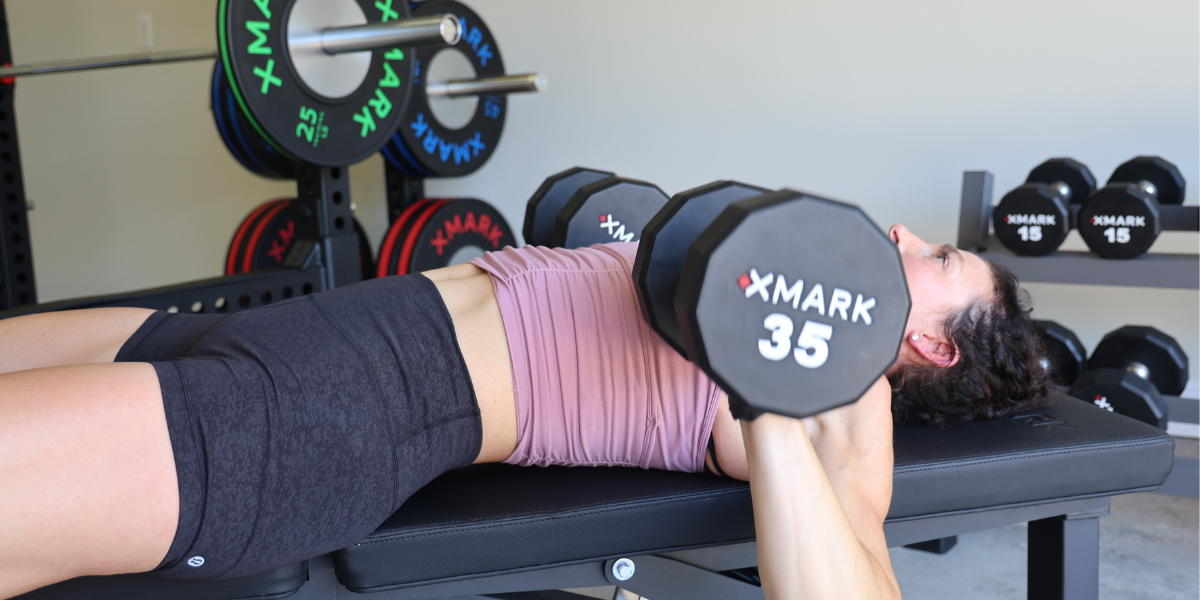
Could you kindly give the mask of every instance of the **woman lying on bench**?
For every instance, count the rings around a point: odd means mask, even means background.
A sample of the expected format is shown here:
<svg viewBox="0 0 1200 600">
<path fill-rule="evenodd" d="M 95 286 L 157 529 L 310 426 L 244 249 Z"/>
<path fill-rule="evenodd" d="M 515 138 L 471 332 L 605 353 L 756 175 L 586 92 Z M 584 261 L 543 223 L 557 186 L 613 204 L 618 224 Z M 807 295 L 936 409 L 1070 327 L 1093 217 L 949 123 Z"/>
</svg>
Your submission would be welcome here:
<svg viewBox="0 0 1200 600">
<path fill-rule="evenodd" d="M 630 274 L 636 243 L 578 249 L 510 248 L 472 262 L 419 275 L 382 278 L 227 316 L 179 315 L 140 309 L 109 308 L 23 316 L 0 324 L 0 598 L 78 576 L 150 571 L 177 578 L 220 578 L 251 574 L 349 546 L 369 534 L 417 490 L 442 472 L 474 463 L 501 461 L 525 465 L 615 465 L 721 473 L 751 482 L 762 578 L 767 597 L 899 597 L 882 528 L 891 497 L 893 419 L 943 425 L 1007 414 L 1035 404 L 1046 392 L 1035 333 L 1011 275 L 968 253 L 926 242 L 897 225 L 888 232 L 901 255 L 913 304 L 899 360 L 858 402 L 802 421 L 770 415 L 738 423 L 718 387 L 653 333 L 641 318 Z"/>
</svg>

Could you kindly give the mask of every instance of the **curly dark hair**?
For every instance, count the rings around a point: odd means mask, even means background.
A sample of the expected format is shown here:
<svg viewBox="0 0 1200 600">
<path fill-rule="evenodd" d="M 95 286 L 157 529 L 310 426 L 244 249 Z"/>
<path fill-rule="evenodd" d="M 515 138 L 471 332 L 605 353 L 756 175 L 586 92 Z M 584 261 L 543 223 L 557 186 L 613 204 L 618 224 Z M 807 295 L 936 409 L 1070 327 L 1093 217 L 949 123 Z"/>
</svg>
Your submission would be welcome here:
<svg viewBox="0 0 1200 600">
<path fill-rule="evenodd" d="M 1020 289 L 1017 278 L 1005 268 L 989 262 L 994 285 L 992 297 L 980 300 L 963 312 L 947 319 L 943 326 L 945 335 L 958 347 L 959 361 L 949 368 L 905 364 L 887 375 L 892 387 L 893 419 L 899 423 L 923 423 L 937 428 L 970 421 L 996 418 L 1028 410 L 1042 404 L 1052 387 L 1042 361 L 1045 354 L 1038 332 L 1030 316 L 1032 308 L 1027 292 Z"/>
</svg>

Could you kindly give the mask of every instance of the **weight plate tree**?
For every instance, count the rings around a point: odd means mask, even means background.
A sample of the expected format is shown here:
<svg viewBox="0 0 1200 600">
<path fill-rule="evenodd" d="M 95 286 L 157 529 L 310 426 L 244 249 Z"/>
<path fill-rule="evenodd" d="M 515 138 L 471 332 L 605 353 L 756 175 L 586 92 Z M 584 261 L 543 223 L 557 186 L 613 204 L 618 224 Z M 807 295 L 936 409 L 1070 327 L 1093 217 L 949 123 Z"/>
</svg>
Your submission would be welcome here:
<svg viewBox="0 0 1200 600">
<path fill-rule="evenodd" d="M 262 139 L 289 158 L 318 166 L 342 166 L 357 163 L 380 149 L 395 130 L 408 101 L 413 64 L 412 51 L 395 48 L 371 52 L 357 52 L 321 57 L 321 52 L 289 44 L 324 27 L 345 27 L 401 20 L 409 17 L 406 3 L 387 0 L 220 0 L 218 4 L 218 50 L 229 88 L 245 118 Z M 312 62 L 328 60 L 321 68 L 312 68 Z"/>
<path fill-rule="evenodd" d="M 431 110 L 427 93 L 429 66 L 439 52 L 459 52 L 467 58 L 479 79 L 505 75 L 504 65 L 492 33 L 474 11 L 454 0 L 429 0 L 415 5 L 413 16 L 451 14 L 459 18 L 463 33 L 461 40 L 451 47 L 422 47 L 414 49 L 416 61 L 411 97 L 398 129 L 384 150 L 384 156 L 397 168 L 411 178 L 463 176 L 476 171 L 489 159 L 500 139 L 507 110 L 507 96 L 503 94 L 479 94 L 474 114 L 465 126 L 452 128 L 440 122 Z"/>
<path fill-rule="evenodd" d="M 735 416 L 753 416 L 760 411 L 802 418 L 854 402 L 894 363 L 900 349 L 911 302 L 898 249 L 859 208 L 789 189 L 733 202 L 697 238 L 688 249 L 675 302 L 688 356 L 728 393 Z"/>
<path fill-rule="evenodd" d="M 496 251 L 516 243 L 511 227 L 497 210 L 485 202 L 474 199 L 421 199 L 409 206 L 393 223 L 381 244 L 377 270 L 379 276 L 409 274 L 464 263 L 489 251 Z"/>
<path fill-rule="evenodd" d="M 309 215 L 292 199 L 276 199 L 258 206 L 240 223 L 230 243 L 225 262 L 225 275 L 231 275 L 267 269 L 282 268 L 297 239 L 297 222 L 305 220 L 312 221 L 314 215 Z M 376 272 L 373 253 L 365 233 L 356 217 L 352 224 L 359 241 L 359 259 L 362 271 L 362 280 L 373 278 Z"/>
</svg>

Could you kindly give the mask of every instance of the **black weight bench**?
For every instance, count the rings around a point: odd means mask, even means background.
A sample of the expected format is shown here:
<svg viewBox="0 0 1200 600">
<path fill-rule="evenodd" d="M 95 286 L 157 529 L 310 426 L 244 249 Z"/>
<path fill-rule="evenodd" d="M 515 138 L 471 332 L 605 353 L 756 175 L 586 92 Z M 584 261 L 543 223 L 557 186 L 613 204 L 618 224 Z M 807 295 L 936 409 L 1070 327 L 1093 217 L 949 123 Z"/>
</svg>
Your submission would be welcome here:
<svg viewBox="0 0 1200 600">
<path fill-rule="evenodd" d="M 679 598 L 762 598 L 761 588 L 721 573 L 756 566 L 751 500 L 747 484 L 713 476 L 620 468 L 522 468 L 505 465 L 483 465 L 445 474 L 420 491 L 372 535 L 352 547 L 302 563 L 233 581 L 174 581 L 143 574 L 80 578 L 31 592 L 21 599 L 223 600 L 290 597 L 296 600 L 347 598 L 390 600 L 434 598 L 580 598 L 554 589 L 614 585 L 656 600 Z M 1029 598 L 1097 598 L 1099 517 L 1107 514 L 1111 495 L 1154 489 L 1166 479 L 1172 468 L 1174 441 L 1163 431 L 1059 394 L 1042 410 L 1015 417 L 940 430 L 915 427 L 897 427 L 894 442 L 896 460 L 893 501 L 885 529 L 889 545 L 896 546 L 1029 521 Z M 612 565 L 622 557 L 634 562 L 633 576 L 618 581 Z"/>
</svg>

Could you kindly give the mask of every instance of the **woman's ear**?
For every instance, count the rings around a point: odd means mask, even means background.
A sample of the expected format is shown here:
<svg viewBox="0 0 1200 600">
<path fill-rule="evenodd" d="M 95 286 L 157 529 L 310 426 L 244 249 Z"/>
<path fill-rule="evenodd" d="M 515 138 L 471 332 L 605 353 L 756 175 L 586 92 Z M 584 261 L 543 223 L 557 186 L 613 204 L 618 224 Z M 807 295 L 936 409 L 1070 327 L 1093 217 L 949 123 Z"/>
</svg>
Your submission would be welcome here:
<svg viewBox="0 0 1200 600">
<path fill-rule="evenodd" d="M 960 357 L 957 347 L 950 341 L 938 336 L 932 336 L 916 334 L 911 334 L 906 341 L 922 358 L 935 366 L 942 368 L 947 368 L 955 365 Z"/>
</svg>

